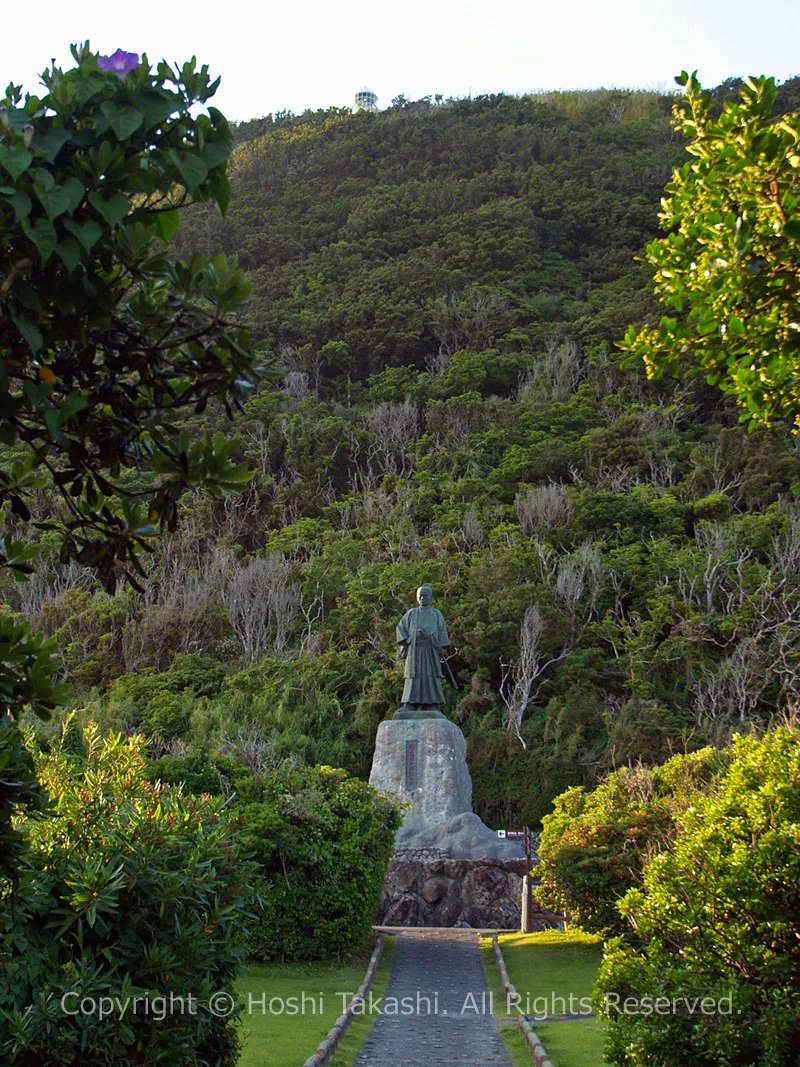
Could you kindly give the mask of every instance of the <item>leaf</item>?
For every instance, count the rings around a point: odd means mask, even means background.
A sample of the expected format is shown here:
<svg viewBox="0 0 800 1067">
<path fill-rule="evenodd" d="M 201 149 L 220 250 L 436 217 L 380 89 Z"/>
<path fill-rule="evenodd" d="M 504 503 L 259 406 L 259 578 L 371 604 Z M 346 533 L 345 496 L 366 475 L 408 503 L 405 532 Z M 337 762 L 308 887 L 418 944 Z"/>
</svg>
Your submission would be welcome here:
<svg viewBox="0 0 800 1067">
<path fill-rule="evenodd" d="M 168 241 L 172 235 L 176 232 L 180 225 L 180 214 L 179 210 L 175 209 L 170 211 L 156 213 L 155 220 L 159 235 L 163 241 Z"/>
<path fill-rule="evenodd" d="M 64 424 L 76 414 L 87 407 L 88 399 L 85 395 L 78 393 L 71 393 L 60 405 L 48 408 L 45 413 L 45 422 L 55 435 Z"/>
<path fill-rule="evenodd" d="M 89 400 L 87 396 L 81 393 L 71 393 L 64 401 L 62 405 L 65 419 L 71 418 L 75 414 L 85 409 L 89 405 Z"/>
<path fill-rule="evenodd" d="M 63 420 L 59 408 L 49 408 L 45 413 L 45 421 L 50 430 L 54 432 L 58 431 Z"/>
<path fill-rule="evenodd" d="M 729 332 L 737 336 L 744 336 L 745 332 L 745 328 L 741 319 L 735 316 L 731 316 L 728 321 L 728 328 Z"/>
<path fill-rule="evenodd" d="M 223 215 L 225 214 L 230 201 L 231 191 L 230 182 L 225 171 L 214 174 L 211 180 L 211 193 L 220 210 Z"/>
<path fill-rule="evenodd" d="M 29 215 L 32 209 L 32 202 L 30 196 L 23 192 L 17 192 L 12 196 L 8 197 L 8 201 L 14 209 L 17 220 L 21 221 Z"/>
<path fill-rule="evenodd" d="M 32 154 L 21 146 L 0 144 L 0 163 L 15 181 L 25 172 L 33 160 Z"/>
<path fill-rule="evenodd" d="M 61 187 L 66 193 L 69 199 L 67 210 L 71 212 L 75 210 L 81 202 L 86 192 L 84 185 L 75 177 L 69 177 Z"/>
<path fill-rule="evenodd" d="M 711 318 L 704 318 L 698 322 L 697 331 L 700 336 L 707 336 L 718 329 L 718 325 L 717 321 Z"/>
<path fill-rule="evenodd" d="M 37 130 L 34 134 L 31 146 L 36 153 L 46 152 L 46 161 L 52 163 L 65 143 L 70 140 L 70 136 L 68 132 L 63 129 L 56 127 L 51 127 L 46 133 L 42 133 Z"/>
<path fill-rule="evenodd" d="M 22 317 L 16 320 L 16 322 L 18 328 L 34 353 L 38 352 L 41 348 L 43 343 L 43 338 L 41 333 L 35 325 L 26 318 Z"/>
<path fill-rule="evenodd" d="M 784 227 L 784 233 L 793 240 L 800 240 L 800 219 L 794 219 L 787 222 Z"/>
<path fill-rule="evenodd" d="M 180 106 L 180 98 L 176 95 L 162 90 L 144 99 L 138 99 L 139 106 L 143 114 L 145 130 L 149 130 L 163 122 L 172 112 Z"/>
<path fill-rule="evenodd" d="M 227 142 L 214 141 L 205 145 L 201 153 L 201 157 L 206 166 L 210 170 L 227 160 L 231 153 L 231 144 Z"/>
<path fill-rule="evenodd" d="M 101 110 L 109 122 L 117 137 L 121 141 L 130 137 L 143 123 L 144 117 L 139 110 L 129 106 L 119 108 L 109 101 L 105 101 L 101 106 Z"/>
<path fill-rule="evenodd" d="M 112 227 L 118 225 L 128 212 L 130 207 L 128 199 L 122 193 L 115 193 L 107 202 L 98 192 L 90 192 L 89 201 L 102 216 Z"/>
<path fill-rule="evenodd" d="M 42 404 L 52 394 L 52 388 L 45 383 L 36 384 L 28 379 L 23 384 L 22 391 L 35 408 L 39 408 Z"/>
<path fill-rule="evenodd" d="M 169 154 L 190 192 L 194 191 L 206 178 L 208 174 L 208 169 L 205 163 L 199 157 L 186 155 L 182 156 L 174 149 L 170 149 Z"/>
<path fill-rule="evenodd" d="M 92 220 L 88 220 L 80 226 L 70 219 L 64 223 L 65 228 L 71 232 L 81 243 L 88 253 L 90 252 L 93 246 L 102 235 L 102 227 L 96 222 Z"/>
<path fill-rule="evenodd" d="M 31 172 L 35 183 L 41 186 L 45 191 L 53 188 L 55 184 L 55 179 L 52 174 L 48 169 L 41 167 L 37 167 Z"/>
<path fill-rule="evenodd" d="M 32 228 L 27 220 L 23 220 L 22 227 L 27 236 L 33 241 L 40 253 L 43 263 L 47 263 L 57 244 L 57 235 L 53 224 L 48 220 L 39 218 Z"/>
<path fill-rule="evenodd" d="M 62 260 L 70 273 L 77 267 L 81 259 L 81 252 L 79 242 L 73 237 L 68 237 L 56 245 L 56 252 Z"/>
<path fill-rule="evenodd" d="M 50 219 L 53 219 L 64 213 L 69 209 L 70 199 L 69 195 L 66 190 L 58 186 L 46 191 L 36 188 L 37 182 L 34 187 L 38 197 Z"/>
</svg>

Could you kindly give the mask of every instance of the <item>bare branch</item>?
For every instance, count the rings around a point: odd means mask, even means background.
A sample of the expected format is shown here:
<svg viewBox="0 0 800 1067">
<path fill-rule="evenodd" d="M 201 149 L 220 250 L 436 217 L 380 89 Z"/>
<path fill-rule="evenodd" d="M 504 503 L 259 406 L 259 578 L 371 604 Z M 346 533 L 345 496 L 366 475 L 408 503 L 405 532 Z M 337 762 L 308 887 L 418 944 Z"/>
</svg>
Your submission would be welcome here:
<svg viewBox="0 0 800 1067">
<path fill-rule="evenodd" d="M 222 597 L 231 626 L 242 644 L 245 659 L 250 662 L 256 661 L 269 651 L 279 654 L 286 650 L 301 603 L 299 586 L 290 580 L 290 565 L 281 553 L 275 552 L 264 558 L 254 558 L 244 565 L 234 563 L 231 574 L 223 589 Z"/>
<path fill-rule="evenodd" d="M 518 518 L 523 531 L 528 536 L 532 536 L 539 527 L 551 528 L 563 525 L 568 522 L 574 509 L 567 496 L 566 487 L 558 482 L 529 488 L 524 494 L 516 495 L 515 504 Z"/>
</svg>

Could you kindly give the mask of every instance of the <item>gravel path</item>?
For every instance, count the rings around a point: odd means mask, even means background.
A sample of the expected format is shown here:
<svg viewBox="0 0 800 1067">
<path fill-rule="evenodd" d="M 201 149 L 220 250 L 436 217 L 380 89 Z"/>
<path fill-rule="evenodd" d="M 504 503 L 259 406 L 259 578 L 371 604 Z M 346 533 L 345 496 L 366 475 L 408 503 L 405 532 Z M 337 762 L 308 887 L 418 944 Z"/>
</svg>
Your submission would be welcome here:
<svg viewBox="0 0 800 1067">
<path fill-rule="evenodd" d="M 477 933 L 467 930 L 434 930 L 419 929 L 398 934 L 388 987 L 373 1028 L 355 1062 L 360 1067 L 510 1067 L 511 1059 L 496 1029 L 479 953 Z"/>
</svg>

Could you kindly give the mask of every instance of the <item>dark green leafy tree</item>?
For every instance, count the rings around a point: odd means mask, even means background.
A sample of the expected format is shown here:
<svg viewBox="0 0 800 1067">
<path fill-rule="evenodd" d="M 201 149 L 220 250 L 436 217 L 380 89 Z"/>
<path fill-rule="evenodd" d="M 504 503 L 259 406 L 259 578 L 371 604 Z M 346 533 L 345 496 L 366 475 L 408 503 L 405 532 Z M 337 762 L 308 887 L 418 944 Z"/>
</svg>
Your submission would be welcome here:
<svg viewBox="0 0 800 1067">
<path fill-rule="evenodd" d="M 689 139 L 688 150 L 693 158 L 674 172 L 661 215 L 662 227 L 672 232 L 647 246 L 647 261 L 655 270 L 655 293 L 676 314 L 663 317 L 657 328 L 629 329 L 622 347 L 644 359 L 649 377 L 658 378 L 663 372 L 704 374 L 708 382 L 734 397 L 752 426 L 790 418 L 800 428 L 800 319 L 797 312 L 800 289 L 800 114 L 775 115 L 777 92 L 774 78 L 745 79 L 738 101 L 727 100 L 717 114 L 712 93 L 702 89 L 695 76 L 683 73 L 677 81 L 686 88 L 686 100 L 673 111 L 675 128 Z"/>
<path fill-rule="evenodd" d="M 182 409 L 201 411 L 212 397 L 228 411 L 257 369 L 249 332 L 236 321 L 249 296 L 249 284 L 233 262 L 194 254 L 187 262 L 169 259 L 164 245 L 179 226 L 181 205 L 189 201 L 212 201 L 224 212 L 230 195 L 225 165 L 231 150 L 231 132 L 222 114 L 213 107 L 195 117 L 194 112 L 212 96 L 218 84 L 193 60 L 178 70 L 124 53 L 98 59 L 87 46 L 72 50 L 77 66 L 65 72 L 55 68 L 43 74 L 44 96 L 25 96 L 11 84 L 0 107 L 0 443 L 21 457 L 0 467 L 0 565 L 22 580 L 33 570 L 36 547 L 19 528 L 32 520 L 32 493 L 48 484 L 60 494 L 62 513 L 33 525 L 58 532 L 61 559 L 93 567 L 109 590 L 123 577 L 136 584 L 149 538 L 176 525 L 178 499 L 187 487 L 202 484 L 215 494 L 238 489 L 248 475 L 231 458 L 237 443 L 218 434 L 193 441 L 174 424 Z M 46 715 L 61 696 L 52 684 L 54 647 L 32 638 L 28 629 L 3 620 L 0 636 L 0 712 L 10 721 L 26 706 Z M 7 766 L 0 799 L 0 839 L 9 828 L 8 813 L 16 795 L 32 791 L 28 762 L 21 761 L 18 774 Z M 117 481 L 126 468 L 146 468 L 151 488 L 141 497 L 124 493 Z M 11 725 L 5 740 L 13 752 L 19 745 Z M 0 841 L 0 865 L 9 857 Z"/>
</svg>

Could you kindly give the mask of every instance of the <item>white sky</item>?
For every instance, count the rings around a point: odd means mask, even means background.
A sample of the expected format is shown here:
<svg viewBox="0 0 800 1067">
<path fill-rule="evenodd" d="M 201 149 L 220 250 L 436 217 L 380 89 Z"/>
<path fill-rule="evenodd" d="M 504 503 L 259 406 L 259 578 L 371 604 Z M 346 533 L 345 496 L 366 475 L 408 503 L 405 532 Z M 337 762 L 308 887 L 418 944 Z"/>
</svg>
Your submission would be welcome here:
<svg viewBox="0 0 800 1067">
<path fill-rule="evenodd" d="M 214 102 L 231 120 L 242 120 L 285 109 L 296 111 L 352 104 L 355 91 L 366 85 L 378 94 L 380 107 L 387 107 L 398 93 L 412 100 L 430 94 L 458 97 L 492 92 L 604 87 L 674 88 L 673 78 L 682 69 L 697 69 L 701 82 L 709 87 L 733 75 L 769 74 L 781 81 L 800 73 L 800 0 L 560 0 L 397 0 L 393 3 L 319 0 L 248 5 L 239 0 L 136 0 L 128 5 L 109 0 L 31 0 L 5 8 L 0 39 L 0 76 L 3 88 L 11 80 L 35 91 L 39 74 L 54 56 L 61 67 L 70 66 L 69 44 L 87 38 L 104 55 L 122 49 L 182 62 L 193 54 L 223 80 Z"/>
</svg>

